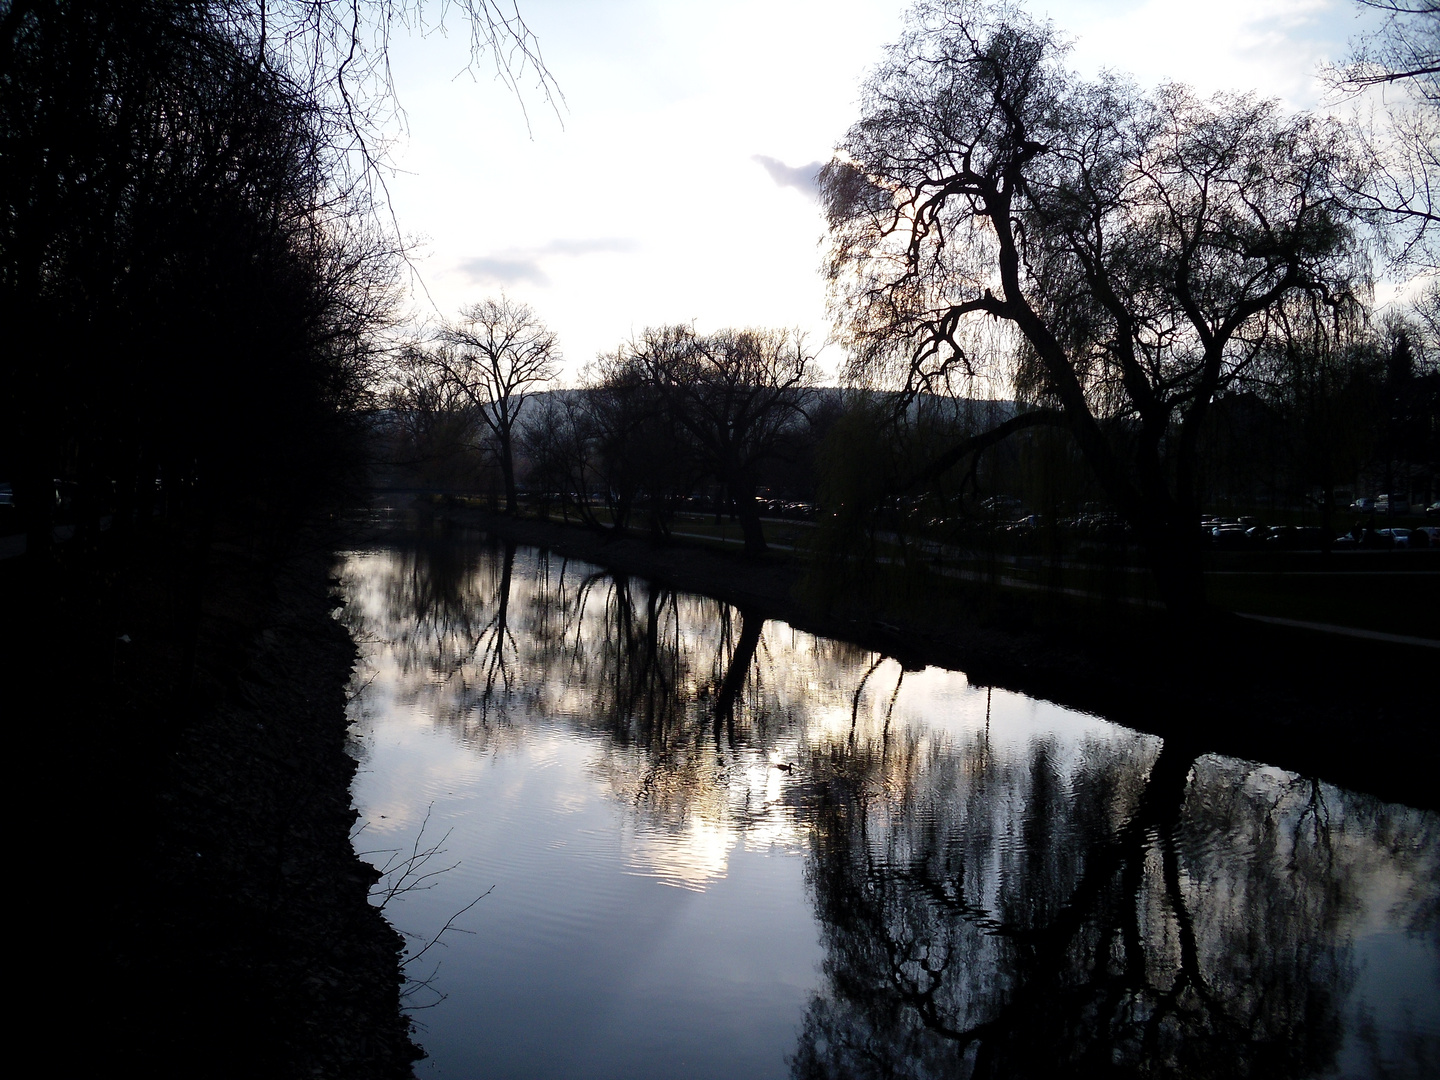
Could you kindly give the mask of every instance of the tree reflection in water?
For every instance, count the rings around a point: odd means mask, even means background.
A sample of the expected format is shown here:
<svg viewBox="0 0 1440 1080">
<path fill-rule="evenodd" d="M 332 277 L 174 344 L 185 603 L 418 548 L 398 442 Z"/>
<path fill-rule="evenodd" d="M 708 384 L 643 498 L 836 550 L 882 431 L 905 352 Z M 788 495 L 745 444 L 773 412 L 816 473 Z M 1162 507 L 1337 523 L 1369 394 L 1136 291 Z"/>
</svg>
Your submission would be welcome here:
<svg viewBox="0 0 1440 1080">
<path fill-rule="evenodd" d="M 1308 1077 L 1336 1071 L 1423 1076 L 1437 1065 L 1437 1034 L 1422 1021 L 1388 1034 L 1350 1001 L 1359 973 L 1354 944 L 1379 917 L 1437 948 L 1440 864 L 1436 817 L 1237 760 L 1202 755 L 1097 721 L 1080 736 L 1038 731 L 1020 739 L 983 725 L 919 713 L 900 665 L 858 648 L 810 637 L 714 601 L 620 578 L 553 556 L 507 545 L 448 537 L 385 556 L 350 584 L 358 626 L 390 650 L 395 697 L 425 710 L 472 749 L 492 753 L 525 736 L 527 725 L 564 723 L 594 743 L 592 774 L 657 829 L 677 833 L 700 824 L 717 836 L 765 835 L 802 853 L 826 959 L 790 1062 L 794 1078 L 1119 1075 Z"/>
<path fill-rule="evenodd" d="M 1204 1077 L 1318 1075 L 1333 1067 L 1345 1027 L 1341 1013 L 1353 978 L 1350 935 L 1381 861 L 1403 886 L 1394 899 L 1411 931 L 1435 937 L 1436 860 L 1435 818 L 1233 760 L 1087 745 L 1078 770 L 1064 778 L 1051 763 L 1052 746 L 1034 743 L 1027 767 L 994 761 L 980 736 L 953 758 L 875 741 L 816 759 L 826 794 L 815 821 L 808 872 L 823 928 L 826 986 L 812 1001 L 792 1069 L 796 1078 L 1121 1075 Z M 1411 1060 L 1388 1062 L 1401 1075 L 1425 1076 L 1435 1063 L 1434 1032 L 1410 1040 Z"/>
</svg>

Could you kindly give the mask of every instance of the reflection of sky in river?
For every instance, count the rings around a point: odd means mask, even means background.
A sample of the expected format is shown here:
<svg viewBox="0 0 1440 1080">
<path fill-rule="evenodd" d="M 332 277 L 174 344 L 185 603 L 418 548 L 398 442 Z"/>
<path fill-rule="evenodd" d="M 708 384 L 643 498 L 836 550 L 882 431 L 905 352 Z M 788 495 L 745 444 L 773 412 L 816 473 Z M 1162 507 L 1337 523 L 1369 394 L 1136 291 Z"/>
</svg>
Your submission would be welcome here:
<svg viewBox="0 0 1440 1080">
<path fill-rule="evenodd" d="M 398 925 L 426 937 L 472 897 L 495 887 L 458 925 L 474 934 L 450 934 L 437 956 L 443 1003 L 416 1014 L 432 1061 L 421 1065 L 422 1076 L 782 1076 L 779 1048 L 792 1043 L 819 957 L 797 863 L 771 857 L 768 843 L 696 818 L 677 829 L 659 828 L 632 813 L 594 772 L 603 757 L 597 741 L 541 724 L 526 741 L 490 756 L 459 754 L 449 732 L 409 722 L 371 727 L 357 798 L 370 822 L 361 849 L 409 844 L 429 806 L 428 838 L 448 834 L 446 863 L 462 860 L 428 891 L 409 893 L 396 902 L 392 917 Z M 724 1055 L 712 1054 L 716 1038 L 727 1043 Z M 435 1000 L 421 991 L 417 1004 Z"/>
<path fill-rule="evenodd" d="M 445 838 L 446 853 L 425 868 L 456 867 L 393 900 L 387 913 L 421 945 L 467 902 L 493 888 L 408 974 L 432 985 L 414 988 L 426 1076 L 545 1076 L 1024 1075 L 1039 1041 L 1126 1063 L 1139 1053 L 1157 1075 L 1183 1075 L 1246 1038 L 1288 1047 L 1237 1058 L 1279 1076 L 1413 1074 L 1438 1047 L 1435 816 L 1384 806 L 1271 769 L 1213 757 L 1182 764 L 1170 810 L 1159 804 L 1161 740 L 936 669 L 920 671 L 771 622 L 759 627 L 711 600 L 653 592 L 535 552 L 454 545 L 350 556 L 345 581 L 366 659 L 354 708 L 362 850 L 408 852 L 427 817 L 422 847 Z M 1110 1015 L 1103 1037 L 1074 1018 Z M 1317 1016 L 1344 1037 L 1311 1031 Z"/>
</svg>

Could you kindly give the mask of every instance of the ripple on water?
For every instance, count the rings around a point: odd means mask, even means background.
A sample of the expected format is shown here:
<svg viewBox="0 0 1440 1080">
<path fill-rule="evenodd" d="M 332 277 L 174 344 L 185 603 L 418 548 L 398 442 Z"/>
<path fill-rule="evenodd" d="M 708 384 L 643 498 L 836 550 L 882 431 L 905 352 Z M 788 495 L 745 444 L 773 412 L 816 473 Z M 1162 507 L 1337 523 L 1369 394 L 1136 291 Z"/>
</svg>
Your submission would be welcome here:
<svg viewBox="0 0 1440 1080">
<path fill-rule="evenodd" d="M 447 996 L 421 1015 L 432 1076 L 771 1077 L 805 1074 L 966 1075 L 956 1035 L 983 1023 L 985 1052 L 999 1074 L 1062 1072 L 1081 1057 L 1157 1076 L 1258 1071 L 1270 1047 L 1286 1047 L 1286 1076 L 1399 1074 L 1439 1055 L 1440 824 L 1436 815 L 1385 804 L 1254 763 L 1214 756 L 1175 762 L 1157 739 L 936 669 L 907 673 L 895 662 L 771 622 L 746 634 L 745 615 L 716 602 L 614 580 L 533 552 L 461 539 L 450 545 L 353 554 L 344 576 L 371 670 L 354 706 L 367 734 L 354 800 L 371 825 L 356 846 L 408 850 L 428 812 L 424 844 L 445 841 L 433 867 L 453 867 L 396 898 L 386 913 L 419 947 L 481 894 L 413 974 Z M 1164 1018 L 1141 1039 L 1144 1017 Z"/>
</svg>

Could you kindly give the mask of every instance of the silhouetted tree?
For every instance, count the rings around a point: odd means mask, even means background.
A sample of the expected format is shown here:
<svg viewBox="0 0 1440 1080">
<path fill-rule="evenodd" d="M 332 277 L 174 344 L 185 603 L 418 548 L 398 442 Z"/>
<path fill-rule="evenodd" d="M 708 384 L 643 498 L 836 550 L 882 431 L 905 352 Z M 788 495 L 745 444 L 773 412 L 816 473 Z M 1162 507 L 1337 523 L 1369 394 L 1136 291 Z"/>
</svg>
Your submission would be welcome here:
<svg viewBox="0 0 1440 1080">
<path fill-rule="evenodd" d="M 449 487 L 473 481 L 475 472 L 483 465 L 478 453 L 481 437 L 479 418 L 458 386 L 446 376 L 421 347 L 411 345 L 401 349 L 389 371 L 389 384 L 383 396 L 388 450 L 383 464 L 397 465 L 410 470 L 423 481 Z"/>
<path fill-rule="evenodd" d="M 1355 214 L 1348 196 L 1362 175 L 1340 124 L 1310 115 L 1287 116 L 1273 103 L 1222 95 L 1203 102 L 1177 85 L 1146 94 L 1113 75 L 1085 82 L 1062 68 L 1063 49 L 1053 29 L 1017 11 L 968 0 L 936 0 L 913 9 L 905 33 L 864 88 L 862 115 L 821 177 L 831 233 L 829 273 L 836 312 L 847 328 L 850 376 L 919 390 L 954 373 L 999 375 L 1013 381 L 1019 397 L 1040 406 L 1006 421 L 1009 428 L 1064 422 L 1110 500 L 1136 528 L 1167 604 L 1176 612 L 1194 611 L 1203 601 L 1197 536 L 1196 447 L 1210 404 L 1232 384 L 1273 329 L 1275 306 L 1295 293 L 1340 294 L 1350 288 Z"/>
<path fill-rule="evenodd" d="M 553 393 L 545 399 L 541 412 L 525 424 L 521 442 L 531 464 L 532 478 L 560 497 L 567 514 L 572 508 L 587 526 L 600 532 L 625 533 L 641 494 L 656 492 L 663 498 L 666 479 L 687 454 L 684 446 L 657 436 L 657 424 L 662 422 L 654 392 L 643 384 L 634 366 L 603 356 L 584 370 L 580 389 Z"/>
<path fill-rule="evenodd" d="M 600 528 L 589 509 L 587 496 L 593 474 L 593 446 L 585 396 L 582 391 L 554 391 L 543 396 L 520 431 L 518 442 L 530 466 L 529 482 L 540 490 L 547 504 L 551 496 L 557 496 L 567 520 L 571 508 L 576 509 L 584 522 Z"/>
<path fill-rule="evenodd" d="M 201 504 L 243 484 L 248 493 L 280 493 L 291 476 L 319 465 L 346 441 L 333 421 L 360 402 L 371 354 L 365 335 L 388 312 L 391 250 L 362 222 L 363 206 L 329 184 L 320 112 L 280 73 L 255 63 L 246 46 L 207 6 L 135 1 L 113 5 L 21 5 L 10 8 L 0 98 L 4 215 L 0 300 L 14 333 L 10 355 L 15 477 L 34 552 L 43 557 L 49 543 L 48 494 L 54 476 L 78 478 L 92 506 L 118 498 L 123 511 L 152 501 L 157 475 L 172 506 L 183 500 Z"/>
<path fill-rule="evenodd" d="M 624 532 L 638 503 L 647 502 L 652 534 L 658 538 L 666 535 L 670 501 L 698 480 L 695 447 L 658 388 L 648 378 L 643 364 L 634 356 L 621 350 L 599 357 L 583 374 L 582 398 L 593 443 L 593 460 L 598 469 L 598 488 L 616 529 Z"/>
<path fill-rule="evenodd" d="M 370 392 L 374 328 L 389 317 L 399 244 L 383 230 L 377 200 L 383 124 L 393 112 L 385 53 L 391 29 L 421 5 L 319 0 L 124 0 L 103 4 L 27 0 L 5 5 L 0 21 L 0 313 L 10 330 L 5 385 L 4 471 L 13 481 L 34 557 L 44 560 L 50 544 L 54 478 L 79 480 L 81 504 L 93 510 L 115 503 L 120 524 L 146 520 L 159 492 L 162 508 L 213 506 L 241 497 L 274 505 L 299 497 L 348 456 L 358 432 L 349 421 Z M 472 28 L 472 56 L 489 51 L 506 80 L 533 69 L 546 96 L 555 90 L 524 21 L 481 0 L 455 6 Z"/>
<path fill-rule="evenodd" d="M 698 335 L 689 327 L 673 326 L 650 330 L 619 353 L 622 362 L 632 364 L 659 396 L 666 413 L 689 437 L 704 467 L 722 486 L 741 523 L 747 553 L 756 554 L 766 549 L 756 498 L 761 463 L 783 452 L 784 443 L 804 416 L 804 407 L 815 383 L 814 358 L 799 335 L 788 331 L 727 330 L 711 335 Z"/>
<path fill-rule="evenodd" d="M 459 321 L 446 324 L 440 333 L 441 345 L 428 355 L 457 398 L 462 398 L 493 438 L 493 455 L 502 472 L 506 495 L 506 512 L 513 515 L 518 511 L 514 456 L 516 426 L 530 393 L 556 377 L 561 358 L 555 333 L 547 329 L 529 306 L 503 296 L 463 307 Z"/>
<path fill-rule="evenodd" d="M 1355 6 L 1378 17 L 1378 26 L 1352 43 L 1348 60 L 1328 72 L 1331 85 L 1348 94 L 1378 88 L 1384 91 L 1374 128 L 1363 129 L 1365 146 L 1372 166 L 1353 193 L 1357 206 L 1377 216 L 1384 227 L 1380 235 L 1397 265 L 1434 273 L 1440 266 L 1435 240 L 1440 211 L 1436 198 L 1440 177 L 1440 4 L 1434 0 L 1353 0 Z"/>
</svg>

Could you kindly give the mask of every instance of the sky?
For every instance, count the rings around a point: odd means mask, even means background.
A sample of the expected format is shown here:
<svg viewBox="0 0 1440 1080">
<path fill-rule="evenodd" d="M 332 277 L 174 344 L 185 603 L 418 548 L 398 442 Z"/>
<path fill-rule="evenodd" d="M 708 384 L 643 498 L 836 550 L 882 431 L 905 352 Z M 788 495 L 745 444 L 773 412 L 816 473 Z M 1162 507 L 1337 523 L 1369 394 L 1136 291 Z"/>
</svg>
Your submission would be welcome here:
<svg viewBox="0 0 1440 1080">
<path fill-rule="evenodd" d="M 415 241 L 412 301 L 416 320 L 454 318 L 461 305 L 502 293 L 529 304 L 558 335 L 568 383 L 576 382 L 586 364 L 650 326 L 692 322 L 701 333 L 728 327 L 791 327 L 802 331 L 829 373 L 839 367 L 820 270 L 824 225 L 809 179 L 856 119 L 861 81 L 899 32 L 907 3 L 887 0 L 518 0 L 565 100 L 552 110 L 527 77 L 519 100 L 482 65 L 467 73 L 468 37 L 452 13 L 448 32 L 399 34 L 390 45 L 395 85 L 408 125 L 392 149 L 391 205 L 400 229 Z M 1298 110 L 1321 105 L 1324 90 L 1314 76 L 1322 61 L 1341 58 L 1359 26 L 1351 0 L 1054 0 L 1029 4 L 1074 41 L 1070 65 L 1086 75 L 1105 69 L 1129 73 L 1144 87 L 1173 79 L 1205 92 L 1253 90 Z"/>
</svg>

